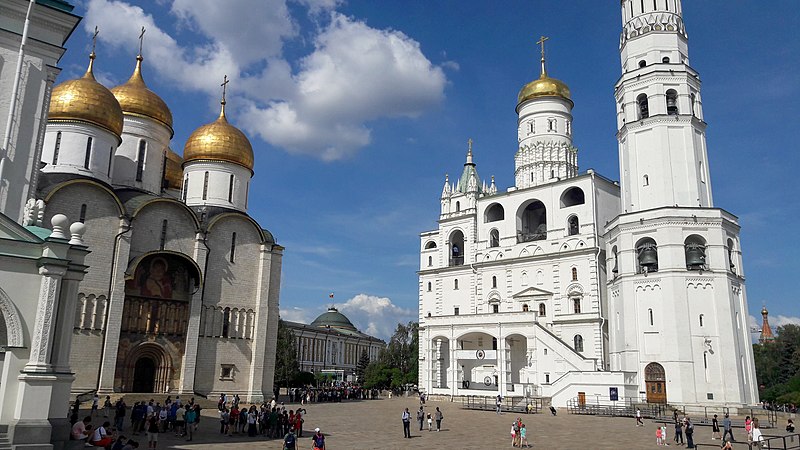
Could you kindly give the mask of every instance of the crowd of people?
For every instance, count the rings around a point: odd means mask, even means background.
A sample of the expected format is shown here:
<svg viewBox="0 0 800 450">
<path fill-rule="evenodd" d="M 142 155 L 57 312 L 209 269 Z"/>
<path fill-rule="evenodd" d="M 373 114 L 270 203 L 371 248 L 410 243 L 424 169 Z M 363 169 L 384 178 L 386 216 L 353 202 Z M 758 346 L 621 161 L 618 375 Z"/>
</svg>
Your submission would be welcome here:
<svg viewBox="0 0 800 450">
<path fill-rule="evenodd" d="M 768 410 L 781 412 L 795 414 L 798 412 L 798 408 L 796 404 L 792 403 L 785 403 L 769 402 L 765 401 L 761 403 L 764 410 Z"/>
</svg>

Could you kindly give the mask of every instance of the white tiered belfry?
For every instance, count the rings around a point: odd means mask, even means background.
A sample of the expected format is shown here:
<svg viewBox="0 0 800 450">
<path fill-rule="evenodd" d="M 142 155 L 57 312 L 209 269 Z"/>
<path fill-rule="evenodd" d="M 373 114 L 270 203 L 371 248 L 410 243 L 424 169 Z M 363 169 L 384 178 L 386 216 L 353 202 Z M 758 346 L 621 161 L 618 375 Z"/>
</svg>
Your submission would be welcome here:
<svg viewBox="0 0 800 450">
<path fill-rule="evenodd" d="M 682 20 L 681 1 L 652 2 L 622 1 L 623 30 L 620 42 L 622 75 L 615 88 L 619 107 L 618 132 L 623 214 L 607 225 L 606 264 L 618 270 L 609 282 L 610 360 L 612 369 L 637 373 L 640 388 L 648 397 L 676 403 L 754 404 L 758 399 L 739 241 L 740 226 L 736 217 L 724 210 L 713 207 L 698 73 L 689 66 L 687 34 Z"/>
<path fill-rule="evenodd" d="M 504 192 L 479 180 L 470 141 L 463 173 L 455 184 L 445 179 L 438 229 L 420 234 L 420 387 L 430 394 L 549 398 L 556 406 L 592 401 L 617 401 L 740 406 L 758 402 L 749 332 L 737 217 L 713 207 L 698 75 L 688 64 L 688 49 L 679 0 L 621 1 L 623 31 L 620 46 L 623 74 L 616 87 L 621 187 L 591 170 L 578 174 L 577 151 L 572 142 L 572 101 L 568 85 L 547 75 L 543 39 L 540 77 L 523 87 L 517 100 L 519 146 L 515 156 L 515 185 Z"/>
</svg>

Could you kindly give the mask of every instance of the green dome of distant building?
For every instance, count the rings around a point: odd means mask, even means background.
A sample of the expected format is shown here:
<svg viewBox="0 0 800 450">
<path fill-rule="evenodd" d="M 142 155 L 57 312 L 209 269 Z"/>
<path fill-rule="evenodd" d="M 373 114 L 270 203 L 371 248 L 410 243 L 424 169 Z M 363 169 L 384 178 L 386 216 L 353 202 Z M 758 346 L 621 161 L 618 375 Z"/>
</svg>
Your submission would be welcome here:
<svg viewBox="0 0 800 450">
<path fill-rule="evenodd" d="M 328 327 L 338 329 L 343 329 L 353 331 L 357 331 L 356 327 L 352 324 L 348 318 L 341 313 L 334 307 L 330 307 L 327 311 L 316 318 L 311 324 L 312 327 Z"/>
</svg>

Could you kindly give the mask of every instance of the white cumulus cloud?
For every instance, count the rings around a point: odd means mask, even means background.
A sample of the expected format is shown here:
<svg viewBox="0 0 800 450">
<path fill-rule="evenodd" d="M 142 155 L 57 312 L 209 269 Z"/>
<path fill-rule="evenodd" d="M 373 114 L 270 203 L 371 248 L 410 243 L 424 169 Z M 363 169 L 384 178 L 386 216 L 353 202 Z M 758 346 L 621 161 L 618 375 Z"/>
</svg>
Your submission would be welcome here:
<svg viewBox="0 0 800 450">
<path fill-rule="evenodd" d="M 404 324 L 417 319 L 417 311 L 403 308 L 394 304 L 388 297 L 381 297 L 365 294 L 359 294 L 345 302 L 336 304 L 336 308 L 343 314 L 361 331 L 367 334 L 378 337 L 388 342 L 398 323 Z"/>
<path fill-rule="evenodd" d="M 174 24 L 164 24 L 169 18 L 156 19 L 135 3 L 121 0 L 88 0 L 84 28 L 90 33 L 97 24 L 101 29 L 100 40 L 116 51 L 130 51 L 132 67 L 140 28 L 145 25 L 145 75 L 152 69 L 178 89 L 203 92 L 215 99 L 219 96 L 219 84 L 224 74 L 232 78 L 230 108 L 237 123 L 250 134 L 289 152 L 331 160 L 346 158 L 372 142 L 370 122 L 384 118 L 417 117 L 441 103 L 447 81 L 443 68 L 456 69 L 458 64 L 449 60 L 437 66 L 425 56 L 418 42 L 398 30 L 372 28 L 364 22 L 335 12 L 340 0 L 294 0 L 312 15 L 326 19 L 314 20 L 313 51 L 295 61 L 288 61 L 283 50 L 287 41 L 300 38 L 302 34 L 286 0 L 235 0 L 234 5 L 216 0 L 172 0 L 170 11 Z M 191 34 L 192 43 L 178 40 Z M 178 33 L 189 29 L 192 33 Z"/>
</svg>

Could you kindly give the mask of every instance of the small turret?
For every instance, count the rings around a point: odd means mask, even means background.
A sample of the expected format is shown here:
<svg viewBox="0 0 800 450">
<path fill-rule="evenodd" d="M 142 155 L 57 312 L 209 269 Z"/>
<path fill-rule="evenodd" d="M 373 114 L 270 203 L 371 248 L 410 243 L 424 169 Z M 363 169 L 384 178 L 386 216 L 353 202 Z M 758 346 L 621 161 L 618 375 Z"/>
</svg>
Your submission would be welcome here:
<svg viewBox="0 0 800 450">
<path fill-rule="evenodd" d="M 768 321 L 768 311 L 766 307 L 767 306 L 763 306 L 761 313 L 763 318 L 760 337 L 759 341 L 763 344 L 763 343 L 772 341 L 775 339 Z"/>
</svg>

